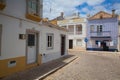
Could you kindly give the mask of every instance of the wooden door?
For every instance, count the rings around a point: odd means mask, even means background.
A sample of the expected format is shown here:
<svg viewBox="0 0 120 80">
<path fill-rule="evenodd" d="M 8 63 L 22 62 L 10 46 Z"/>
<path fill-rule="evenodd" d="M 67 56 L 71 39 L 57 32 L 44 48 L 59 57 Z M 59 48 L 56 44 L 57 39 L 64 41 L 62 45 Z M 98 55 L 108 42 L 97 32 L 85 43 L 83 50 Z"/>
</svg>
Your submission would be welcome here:
<svg viewBox="0 0 120 80">
<path fill-rule="evenodd" d="M 61 55 L 64 55 L 65 53 L 65 38 L 66 40 L 65 35 L 61 35 Z"/>
</svg>

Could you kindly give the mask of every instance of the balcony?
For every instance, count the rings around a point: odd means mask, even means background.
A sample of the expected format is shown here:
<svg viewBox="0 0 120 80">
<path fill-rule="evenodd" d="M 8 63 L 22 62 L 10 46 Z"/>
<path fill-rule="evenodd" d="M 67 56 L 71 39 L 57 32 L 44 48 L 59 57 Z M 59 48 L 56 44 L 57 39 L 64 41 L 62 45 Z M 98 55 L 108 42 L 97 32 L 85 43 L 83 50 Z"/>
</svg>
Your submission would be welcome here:
<svg viewBox="0 0 120 80">
<path fill-rule="evenodd" d="M 111 35 L 111 31 L 103 31 L 101 32 L 90 32 L 90 36 L 93 37 L 110 37 Z"/>
<path fill-rule="evenodd" d="M 76 35 L 81 35 L 82 33 L 82 31 L 76 31 Z"/>
<path fill-rule="evenodd" d="M 75 32 L 71 31 L 67 33 L 70 35 L 82 35 L 82 31 L 77 31 Z"/>
<path fill-rule="evenodd" d="M 68 32 L 69 35 L 74 35 L 74 32 Z"/>
<path fill-rule="evenodd" d="M 6 5 L 6 1 L 4 0 L 0 0 L 0 10 L 3 10 L 4 9 Z"/>
<path fill-rule="evenodd" d="M 26 18 L 34 21 L 39 22 L 42 20 L 39 16 L 34 14 L 28 14 L 30 13 L 26 14 Z"/>
</svg>

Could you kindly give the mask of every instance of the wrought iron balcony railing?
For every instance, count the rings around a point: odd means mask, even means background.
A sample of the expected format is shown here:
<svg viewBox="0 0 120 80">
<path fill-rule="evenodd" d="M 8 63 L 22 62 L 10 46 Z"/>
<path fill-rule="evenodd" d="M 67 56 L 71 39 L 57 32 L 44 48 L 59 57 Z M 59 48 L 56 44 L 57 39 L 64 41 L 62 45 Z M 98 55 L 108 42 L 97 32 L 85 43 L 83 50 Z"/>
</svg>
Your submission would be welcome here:
<svg viewBox="0 0 120 80">
<path fill-rule="evenodd" d="M 81 35 L 82 33 L 82 31 L 76 31 L 76 35 Z"/>
<path fill-rule="evenodd" d="M 90 36 L 93 37 L 110 37 L 111 35 L 111 31 L 103 31 L 101 32 L 90 32 Z"/>
</svg>

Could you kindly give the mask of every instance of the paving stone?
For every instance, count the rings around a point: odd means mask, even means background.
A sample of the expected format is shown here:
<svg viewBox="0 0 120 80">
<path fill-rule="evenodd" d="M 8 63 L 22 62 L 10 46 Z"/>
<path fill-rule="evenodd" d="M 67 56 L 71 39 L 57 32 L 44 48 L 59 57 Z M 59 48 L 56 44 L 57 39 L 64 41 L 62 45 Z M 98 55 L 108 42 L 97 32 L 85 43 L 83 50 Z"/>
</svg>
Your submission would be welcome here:
<svg viewBox="0 0 120 80">
<path fill-rule="evenodd" d="M 67 55 L 65 56 L 60 58 L 52 61 L 48 62 L 36 67 L 23 71 L 19 72 L 16 73 L 8 76 L 1 79 L 0 80 L 34 80 L 49 72 L 54 69 L 60 67 L 58 66 L 64 65 L 68 63 L 74 59 L 75 58 L 77 57 L 73 55 Z"/>
<path fill-rule="evenodd" d="M 117 54 L 113 52 L 72 52 L 72 54 L 76 55 L 80 58 L 77 58 L 76 60 L 64 67 L 53 74 L 52 74 L 44 79 L 45 80 L 120 80 L 120 68 L 119 70 L 120 66 L 120 55 L 118 52 Z"/>
</svg>

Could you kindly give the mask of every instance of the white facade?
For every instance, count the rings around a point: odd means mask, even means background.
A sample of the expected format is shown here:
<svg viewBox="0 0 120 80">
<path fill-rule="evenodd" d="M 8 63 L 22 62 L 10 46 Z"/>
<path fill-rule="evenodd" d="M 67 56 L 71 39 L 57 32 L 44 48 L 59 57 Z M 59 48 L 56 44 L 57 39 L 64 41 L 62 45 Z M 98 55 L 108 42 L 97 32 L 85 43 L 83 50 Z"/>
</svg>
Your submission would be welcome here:
<svg viewBox="0 0 120 80">
<path fill-rule="evenodd" d="M 67 28 L 69 32 L 68 33 L 69 45 L 69 49 L 73 49 L 71 48 L 78 49 L 85 49 L 86 46 L 84 40 L 86 36 L 86 20 L 87 19 L 76 16 L 71 17 L 73 16 L 69 17 L 68 17 L 63 20 L 61 20 L 57 21 L 57 23 L 59 26 Z M 69 41 L 72 40 L 72 42 Z"/>
<path fill-rule="evenodd" d="M 30 65 L 33 66 L 33 65 L 31 64 L 36 63 L 40 65 L 40 63 L 44 63 L 54 59 L 56 59 L 62 56 L 67 55 L 68 43 L 67 38 L 67 30 L 63 28 L 59 28 L 58 26 L 54 26 L 47 22 L 38 22 L 30 20 L 25 17 L 26 13 L 26 0 L 6 0 L 6 6 L 3 11 L 2 9 L 0 12 L 0 26 L 2 29 L 0 30 L 1 36 L 0 55 L 0 65 L 4 66 L 5 67 L 0 67 L 0 77 L 3 76 L 7 75 L 20 70 L 23 70 Z M 52 41 L 53 47 L 50 49 L 47 48 L 48 44 L 47 34 L 53 34 L 53 43 Z M 64 42 L 65 49 L 63 50 L 64 54 L 61 51 L 61 42 L 62 44 L 61 38 L 63 39 L 62 35 L 63 36 L 65 37 L 65 44 Z M 33 41 L 32 40 L 34 37 L 34 43 L 30 44 L 31 45 L 36 45 L 34 46 L 28 46 L 29 42 L 30 42 L 29 40 Z M 10 72 L 9 67 L 13 67 Z M 7 70 L 3 72 L 2 72 L 3 70 Z M 9 65 L 10 62 L 12 65 Z M 14 66 L 12 63 L 15 63 Z M 22 37 L 22 39 L 19 38 Z M 23 61 L 20 61 L 21 60 Z"/>
<path fill-rule="evenodd" d="M 46 25 L 35 23 L 30 22 L 19 19 L 17 19 L 3 15 L 0 14 L 0 24 L 2 24 L 2 40 L 1 44 L 2 43 L 0 60 L 5 59 L 16 57 L 23 56 L 27 55 L 25 54 L 26 50 L 26 40 L 19 40 L 19 34 L 26 34 L 26 29 L 33 29 L 33 28 L 38 31 L 40 31 L 39 40 L 40 40 L 39 43 L 39 53 L 42 54 L 46 54 L 46 56 L 43 56 L 43 60 L 41 61 L 45 62 L 51 60 L 51 59 L 60 57 L 60 35 L 62 34 L 66 35 L 68 34 L 64 31 L 59 30 L 54 28 L 51 28 Z M 46 35 L 48 33 L 53 33 L 54 35 L 54 48 L 50 50 L 47 50 L 47 47 L 46 44 L 47 46 L 46 42 L 47 44 Z M 66 37 L 66 43 L 67 41 L 67 35 Z M 54 56 L 57 55 L 58 57 Z M 51 57 L 48 56 L 52 55 L 51 56 Z M 57 46 L 59 47 L 56 47 Z M 66 48 L 67 50 L 67 47 Z M 54 58 L 51 58 L 52 57 Z"/>
</svg>

